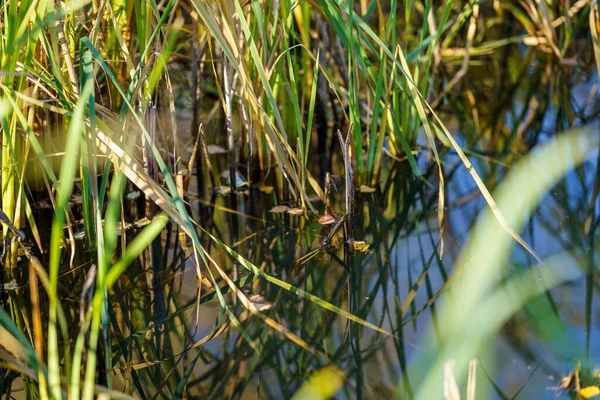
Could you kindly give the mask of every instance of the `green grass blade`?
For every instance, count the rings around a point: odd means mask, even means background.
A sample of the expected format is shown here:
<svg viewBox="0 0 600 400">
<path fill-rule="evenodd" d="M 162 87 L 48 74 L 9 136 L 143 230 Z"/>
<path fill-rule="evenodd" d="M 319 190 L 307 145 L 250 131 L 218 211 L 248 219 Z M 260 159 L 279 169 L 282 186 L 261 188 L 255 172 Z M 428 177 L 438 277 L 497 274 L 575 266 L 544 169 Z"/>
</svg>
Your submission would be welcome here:
<svg viewBox="0 0 600 400">
<path fill-rule="evenodd" d="M 354 315 L 326 301 L 303 290 L 288 283 L 278 279 L 265 273 L 249 261 L 237 253 L 228 246 L 207 231 L 201 228 L 203 232 L 209 236 L 213 240 L 234 259 L 251 272 L 259 277 L 288 291 L 304 298 L 325 309 L 335 313 L 349 320 L 384 334 L 388 336 L 392 336 L 389 332 Z"/>
</svg>

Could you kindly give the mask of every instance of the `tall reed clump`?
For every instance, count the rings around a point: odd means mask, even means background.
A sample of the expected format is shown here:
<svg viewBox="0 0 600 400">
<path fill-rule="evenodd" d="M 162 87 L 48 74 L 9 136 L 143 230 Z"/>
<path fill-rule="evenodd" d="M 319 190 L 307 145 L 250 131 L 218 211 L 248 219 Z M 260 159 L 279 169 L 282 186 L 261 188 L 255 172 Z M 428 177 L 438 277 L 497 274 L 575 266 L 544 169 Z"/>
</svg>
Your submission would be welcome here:
<svg viewBox="0 0 600 400">
<path fill-rule="evenodd" d="M 181 317 L 172 337 L 162 332 L 165 312 L 180 305 L 162 291 L 148 289 L 153 317 L 140 316 L 150 338 L 139 339 L 133 326 L 136 316 L 119 321 L 112 303 L 125 304 L 116 294 L 125 292 L 118 279 L 139 263 L 152 289 L 167 287 L 163 279 L 174 271 L 165 270 L 160 262 L 174 258 L 167 247 L 173 230 L 180 234 L 176 255 L 192 260 L 198 290 L 194 307 L 216 297 L 227 321 L 257 355 L 262 347 L 243 326 L 244 319 L 253 315 L 287 339 L 306 350 L 323 356 L 303 339 L 264 313 L 239 287 L 258 278 L 355 323 L 389 336 L 389 332 L 262 270 L 205 226 L 205 220 L 194 221 L 189 201 L 192 172 L 195 166 L 200 194 L 220 185 L 220 173 L 211 167 L 207 142 L 226 142 L 230 188 L 234 193 L 244 185 L 236 177 L 244 169 L 249 186 L 261 186 L 273 172 L 280 200 L 297 204 L 304 215 L 316 214 L 328 200 L 322 187 L 327 172 L 336 172 L 332 162 L 338 130 L 350 130 L 350 151 L 357 177 L 348 187 L 377 186 L 390 162 L 408 160 L 407 173 L 422 177 L 419 155 L 430 155 L 436 166 L 439 228 L 444 227 L 444 153 L 457 152 L 497 219 L 514 240 L 531 250 L 505 219 L 466 155 L 438 115 L 443 106 L 450 106 L 476 57 L 490 56 L 496 48 L 522 43 L 554 56 L 538 74 L 547 83 L 554 68 L 563 68 L 582 25 L 591 26 L 594 54 L 598 61 L 597 3 L 548 10 L 544 3 L 527 1 L 525 10 L 499 1 L 493 24 L 505 24 L 509 13 L 527 31 L 505 40 L 487 37 L 482 27 L 485 17 L 480 3 L 449 1 L 438 7 L 432 1 L 388 4 L 330 0 L 320 2 L 264 1 L 125 1 L 61 3 L 27 0 L 1 3 L 0 62 L 1 192 L 5 239 L 26 230 L 28 242 L 6 241 L 2 261 L 5 289 L 12 280 L 23 283 L 4 297 L 0 323 L 10 348 L 0 356 L 22 375 L 27 397 L 89 399 L 101 392 L 126 397 L 111 389 L 121 366 L 132 380 L 122 385 L 142 396 L 163 390 L 171 397 L 181 397 L 201 352 L 192 357 L 166 348 L 176 340 L 189 345 L 192 323 Z M 191 130 L 180 123 L 173 69 L 189 67 L 193 79 Z M 508 140 L 500 136 L 493 121 L 483 127 L 487 142 L 520 141 L 536 120 L 523 114 Z M 206 248 L 212 244 L 237 263 L 233 272 L 223 268 Z M 515 92 L 526 76 L 528 57 L 511 77 Z M 51 224 L 39 206 L 40 200 L 47 200 L 52 210 Z M 215 100 L 209 113 L 200 110 L 203 96 Z M 144 375 L 132 367 L 134 349 L 143 369 L 151 371 Z M 213 123 L 217 133 L 209 137 L 203 129 Z M 190 364 L 181 372 L 174 367 L 183 359 Z M 428 142 L 418 143 L 419 132 L 424 132 Z M 223 116 L 221 127 L 213 119 L 215 113 Z M 214 336 L 208 336 L 191 348 L 200 347 Z M 480 118 L 471 118 L 478 132 Z M 75 297 L 79 307 L 68 306 Z"/>
<path fill-rule="evenodd" d="M 125 237 L 124 217 L 121 213 L 126 179 L 145 192 L 147 199 L 159 204 L 199 244 L 174 182 L 175 170 L 169 170 L 142 120 L 153 101 L 170 102 L 157 90 L 182 22 L 180 18 L 168 18 L 175 2 L 168 4 L 162 15 L 148 3 L 136 3 L 134 7 L 108 3 L 94 4 L 92 8 L 55 7 L 51 2 L 7 2 L 3 7 L 2 42 L 2 113 L 0 121 L 3 135 L 2 208 L 11 222 L 4 225 L 6 237 L 10 229 L 23 228 L 25 218 L 37 249 L 21 247 L 30 264 L 29 303 L 19 290 L 11 292 L 7 303 L 10 316 L 2 314 L 4 327 L 19 338 L 20 345 L 12 349 L 12 365 L 22 372 L 28 397 L 60 398 L 65 390 L 73 398 L 93 398 L 95 391 L 111 388 L 112 348 L 109 325 L 108 292 L 128 266 L 140 256 L 163 230 L 168 220 L 166 214 L 154 213 L 145 227 L 119 247 L 119 236 Z M 81 315 L 63 307 L 64 298 L 73 294 L 60 285 L 59 279 L 72 270 L 74 278 L 82 259 L 88 267 L 86 282 L 73 287 L 82 294 Z M 172 195 L 165 193 L 136 159 L 132 150 L 143 136 L 150 153 Z M 35 217 L 31 186 L 37 188 L 45 186 L 54 211 L 51 228 Z M 3 265 L 5 278 L 19 277 L 18 246 L 16 242 L 6 249 Z M 84 243 L 76 241 L 77 218 L 81 218 Z M 73 206 L 72 199 L 75 189 L 81 197 L 81 208 Z M 42 229 L 50 228 L 49 245 L 43 240 L 49 234 Z M 28 360 L 28 367 L 22 364 L 19 359 Z M 103 383 L 104 389 L 96 388 L 98 382 Z M 32 166 L 40 167 L 39 175 Z"/>
<path fill-rule="evenodd" d="M 446 130 L 438 117 L 441 112 L 457 114 L 467 141 L 486 149 L 497 145 L 508 151 L 529 148 L 536 136 L 533 132 L 551 103 L 539 100 L 548 96 L 552 71 L 568 80 L 572 76 L 563 65 L 573 52 L 585 51 L 576 40 L 595 35 L 595 13 L 591 13 L 587 24 L 583 17 L 592 9 L 581 1 L 571 7 L 527 2 L 518 7 L 501 1 L 484 9 L 479 3 L 450 1 L 438 7 L 433 2 L 370 4 L 328 0 L 309 7 L 308 2 L 245 4 L 239 1 L 191 2 L 199 17 L 197 31 L 206 33 L 211 47 L 231 69 L 233 85 L 222 85 L 222 100 L 237 98 L 246 131 L 242 140 L 248 143 L 247 159 L 256 157 L 261 168 L 270 167 L 269 157 L 274 157 L 280 182 L 288 181 L 292 199 L 311 212 L 314 207 L 306 200 L 314 194 L 323 199 L 322 184 L 327 161 L 319 172 L 310 169 L 318 164 L 309 162 L 310 148 L 316 149 L 316 158 L 335 143 L 335 132 L 352 126 L 352 152 L 358 185 L 376 186 L 382 177 L 382 167 L 396 160 L 407 160 L 413 175 L 422 176 L 417 157 L 426 154 L 437 162 L 439 226 L 444 228 L 444 173 L 441 156 L 448 152 L 457 152 L 467 167 L 466 156 Z M 531 99 L 529 114 L 515 110 L 512 105 L 523 97 Z M 500 51 L 507 53 L 511 63 L 507 69 L 499 67 L 493 57 Z M 535 64 L 537 53 L 552 53 L 542 64 Z M 423 149 L 416 143 L 420 131 L 428 138 Z M 506 117 L 514 121 L 511 132 L 502 131 Z M 481 94 L 490 104 L 475 104 L 475 95 Z M 531 67 L 539 85 L 531 84 Z M 485 185 L 474 175 L 482 191 Z M 493 80 L 489 80 L 488 69 L 493 71 Z M 524 95 L 519 89 L 524 87 L 530 92 Z M 503 91 L 508 80 L 511 89 Z M 573 114 L 566 106 L 571 121 Z M 488 194 L 486 200 L 494 207 Z"/>
<path fill-rule="evenodd" d="M 9 278 L 19 278 L 19 253 L 29 264 L 29 284 L 12 291 L 0 316 L 5 335 L 11 338 L 9 352 L 2 357 L 22 375 L 27 397 L 49 398 L 92 398 L 101 391 L 119 397 L 111 388 L 114 374 L 114 336 L 121 328 L 109 300 L 110 292 L 117 289 L 116 283 L 132 263 L 149 252 L 151 261 L 163 257 L 154 246 L 170 219 L 188 239 L 199 282 L 213 289 L 230 321 L 258 351 L 224 297 L 213 271 L 252 313 L 260 315 L 267 324 L 308 349 L 307 344 L 259 312 L 204 249 L 183 199 L 183 179 L 190 180 L 177 155 L 176 138 L 163 153 L 157 149 L 155 103 L 169 108 L 171 121 L 175 121 L 174 98 L 166 67 L 185 22 L 173 13 L 177 2 L 171 1 L 159 7 L 156 3 L 107 3 L 56 7 L 49 2 L 9 2 L 3 7 L 2 42 L 2 111 L 0 115 L 3 138 L 2 207 L 6 215 L 5 237 L 26 227 L 37 247 L 13 242 L 3 257 L 4 274 Z M 268 134 L 262 138 L 263 158 L 275 157 L 294 194 L 311 209 L 305 189 L 305 181 L 318 192 L 320 187 L 305 167 L 299 168 L 297 155 L 282 135 L 285 131 L 274 92 L 267 90 L 269 118 L 263 119 L 262 103 L 251 97 L 248 116 L 258 114 L 261 128 Z M 144 195 L 145 211 L 134 224 L 125 220 L 124 195 L 127 185 L 135 187 Z M 49 227 L 41 220 L 35 203 L 43 186 L 54 213 Z M 375 326 L 307 293 L 307 297 L 322 307 L 377 330 Z M 264 275 L 259 269 L 233 254 L 252 273 L 295 293 L 297 289 L 282 281 Z M 259 61 L 256 45 L 251 42 L 249 55 L 255 59 L 254 68 L 268 88 L 267 73 Z M 180 397 L 197 357 L 172 386 L 173 394 Z M 232 83 L 223 84 L 223 101 L 231 130 Z M 131 373 L 136 388 L 142 395 L 146 384 L 157 390 L 166 383 L 143 382 L 135 372 Z M 79 296 L 80 307 L 66 307 L 65 298 Z M 301 144 L 310 145 L 309 134 L 298 131 Z M 151 351 L 160 360 L 160 349 L 145 350 L 141 343 L 140 353 Z M 60 283 L 68 276 L 75 284 L 67 288 Z M 250 39 L 249 25 L 241 23 L 241 30 Z M 154 309 L 173 306 L 155 300 Z M 73 203 L 74 194 L 80 195 L 81 207 Z M 166 382 L 173 372 L 159 371 Z M 307 162 L 308 150 L 302 147 L 303 163 Z M 233 64 L 236 74 L 245 72 Z M 128 239 L 128 227 L 136 232 Z M 141 158 L 134 148 L 142 146 Z M 153 276 L 160 280 L 161 271 Z M 186 331 L 178 332 L 185 339 Z"/>
</svg>

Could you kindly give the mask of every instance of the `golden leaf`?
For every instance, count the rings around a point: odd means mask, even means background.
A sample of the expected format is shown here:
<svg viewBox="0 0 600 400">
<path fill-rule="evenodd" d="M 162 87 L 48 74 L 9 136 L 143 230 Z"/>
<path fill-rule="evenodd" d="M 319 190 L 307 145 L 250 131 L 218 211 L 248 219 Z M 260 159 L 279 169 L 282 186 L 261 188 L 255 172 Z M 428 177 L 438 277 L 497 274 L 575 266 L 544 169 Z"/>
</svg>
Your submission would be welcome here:
<svg viewBox="0 0 600 400">
<path fill-rule="evenodd" d="M 363 193 L 373 193 L 377 190 L 376 189 L 365 185 L 361 185 L 360 188 L 360 192 Z"/>
<path fill-rule="evenodd" d="M 291 400 L 323 400 L 331 398 L 342 386 L 345 378 L 344 373 L 338 368 L 334 366 L 328 366 L 315 371 L 293 396 Z"/>
<path fill-rule="evenodd" d="M 275 187 L 271 186 L 261 185 L 259 188 L 260 191 L 266 194 L 271 194 L 273 192 L 274 188 Z"/>
<path fill-rule="evenodd" d="M 354 241 L 353 244 L 354 250 L 359 251 L 365 253 L 369 251 L 370 245 L 370 244 L 364 241 Z"/>
<path fill-rule="evenodd" d="M 582 388 L 579 393 L 579 395 L 585 399 L 591 398 L 600 395 L 600 388 L 596 386 L 587 386 L 589 387 Z"/>
</svg>

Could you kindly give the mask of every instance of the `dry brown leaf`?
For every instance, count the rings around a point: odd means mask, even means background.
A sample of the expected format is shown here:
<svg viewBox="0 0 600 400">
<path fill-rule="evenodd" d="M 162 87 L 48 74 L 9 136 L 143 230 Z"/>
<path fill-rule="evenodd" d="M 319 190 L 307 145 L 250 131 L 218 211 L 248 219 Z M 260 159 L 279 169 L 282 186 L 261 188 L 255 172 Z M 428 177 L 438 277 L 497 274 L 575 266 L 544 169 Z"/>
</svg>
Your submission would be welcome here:
<svg viewBox="0 0 600 400">
<path fill-rule="evenodd" d="M 264 297 L 260 295 L 253 295 L 248 298 L 248 299 L 251 303 L 252 302 L 258 311 L 264 311 L 272 308 L 273 306 L 274 305 L 266 301 Z"/>
<path fill-rule="evenodd" d="M 288 208 L 287 212 L 288 214 L 297 216 L 298 215 L 303 215 L 304 213 L 304 209 L 299 207 L 295 207 L 297 208 Z"/>
<path fill-rule="evenodd" d="M 328 213 L 327 213 L 318 220 L 318 223 L 321 225 L 328 225 L 337 222 L 337 219 L 332 215 Z"/>
<path fill-rule="evenodd" d="M 290 208 L 287 206 L 283 205 L 279 205 L 277 206 L 273 206 L 275 207 L 271 208 L 270 213 L 284 213 Z"/>
</svg>

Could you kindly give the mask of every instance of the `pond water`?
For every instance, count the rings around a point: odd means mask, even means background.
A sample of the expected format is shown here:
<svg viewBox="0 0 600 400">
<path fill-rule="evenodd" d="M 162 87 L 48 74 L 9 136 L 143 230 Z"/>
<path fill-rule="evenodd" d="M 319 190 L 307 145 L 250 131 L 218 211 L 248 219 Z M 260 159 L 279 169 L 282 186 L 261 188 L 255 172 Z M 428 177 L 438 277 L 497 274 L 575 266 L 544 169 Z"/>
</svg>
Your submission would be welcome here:
<svg viewBox="0 0 600 400">
<path fill-rule="evenodd" d="M 239 163 L 236 192 L 227 186 L 229 161 L 223 137 L 210 135 L 207 127 L 207 152 L 221 184 L 217 191 L 206 187 L 214 184 L 205 172 L 202 191 L 198 189 L 198 176 L 194 176 L 185 199 L 194 219 L 206 232 L 201 235 L 202 244 L 219 267 L 202 265 L 202 280 L 199 284 L 197 264 L 189 247 L 184 250 L 175 224 L 170 224 L 160 239 L 162 264 L 150 273 L 147 253 L 128 270 L 112 294 L 116 300 L 109 312 L 112 323 L 121 329 L 111 351 L 115 361 L 124 356 L 131 361 L 131 369 L 114 368 L 114 388 L 155 396 L 167 387 L 176 387 L 182 375 L 191 372 L 186 393 L 202 398 L 291 398 L 313 371 L 333 364 L 345 373 L 345 382 L 335 398 L 413 398 L 421 379 L 411 366 L 426 353 L 426 336 L 443 343 L 446 333 L 440 326 L 440 306 L 450 295 L 447 289 L 458 259 L 472 235 L 474 223 L 487 205 L 473 179 L 454 150 L 440 147 L 445 180 L 445 223 L 441 239 L 437 216 L 439 180 L 424 133 L 419 138 L 417 160 L 422 176 L 417 178 L 408 162 L 384 155 L 381 180 L 371 187 L 356 187 L 352 239 L 357 246 L 348 261 L 343 242 L 345 233 L 339 221 L 345 213 L 344 171 L 340 147 L 335 142 L 328 160 L 316 162 L 308 168 L 323 185 L 326 174 L 332 172 L 328 210 L 315 198 L 315 213 L 298 213 L 290 187 L 272 171 L 262 174 L 260 183 L 246 184 L 249 172 Z M 580 277 L 554 288 L 529 302 L 501 328 L 499 335 L 487 344 L 488 352 L 477 354 L 477 399 L 549 399 L 569 395 L 558 388 L 561 379 L 581 364 L 592 369 L 600 364 L 600 295 L 598 274 L 586 275 L 583 270 L 599 266 L 595 233 L 600 216 L 598 194 L 598 159 L 596 154 L 549 189 L 519 234 L 542 260 L 562 253 L 562 268 Z M 463 123 L 450 114 L 445 121 L 487 187 L 493 191 L 510 172 L 512 165 L 525 155 L 502 150 L 502 138 L 487 148 L 482 138 L 470 140 Z M 600 129 L 595 78 L 571 87 L 573 103 L 587 104 L 571 126 Z M 530 140 L 531 152 L 552 141 L 562 124 L 560 107 L 549 105 L 542 112 L 539 122 L 522 140 Z M 538 261 L 516 242 L 499 275 L 504 279 L 532 268 Z M 265 274 L 280 281 L 258 278 L 206 235 L 208 231 Z M 505 112 L 505 125 L 510 129 L 514 116 L 525 112 L 527 105 L 516 102 L 511 112 Z M 181 135 L 179 146 L 183 158 L 189 157 L 194 140 Z M 63 289 L 69 293 L 71 285 L 81 285 L 81 276 L 64 274 Z M 183 133 L 190 122 L 183 105 L 177 125 Z M 231 278 L 241 293 L 233 294 L 229 285 L 219 275 L 219 268 Z M 251 315 L 242 303 L 247 297 L 264 315 Z M 128 207 L 139 201 L 135 188 L 131 188 Z M 323 245 L 325 239 L 328 249 L 304 258 Z M 343 313 L 349 313 L 363 322 L 350 322 Z M 325 214 L 335 216 L 328 225 L 322 222 Z M 215 280 L 223 296 L 216 295 Z M 517 203 L 522 193 L 512 193 Z M 445 252 L 440 254 L 442 238 Z"/>
<path fill-rule="evenodd" d="M 260 354 L 254 352 L 248 342 L 231 329 L 202 346 L 203 355 L 196 368 L 202 378 L 197 381 L 198 391 L 209 398 L 237 396 L 244 398 L 289 398 L 307 378 L 307 371 L 334 363 L 347 374 L 347 383 L 338 398 L 354 398 L 356 391 L 361 391 L 365 398 L 380 398 L 392 395 L 411 361 L 422 352 L 424 333 L 436 325 L 436 305 L 445 297 L 432 302 L 453 272 L 454 262 L 468 240 L 473 223 L 485 204 L 472 179 L 457 157 L 449 153 L 445 159 L 446 171 L 452 171 L 446 185 L 447 201 L 444 257 L 439 258 L 439 233 L 436 214 L 437 193 L 422 180 L 413 178 L 407 163 L 390 163 L 390 175 L 381 185 L 382 191 L 358 194 L 354 226 L 354 239 L 367 241 L 371 246 L 366 253 L 356 252 L 351 272 L 340 261 L 343 257 L 342 245 L 330 256 L 324 252 L 302 265 L 296 265 L 297 258 L 318 247 L 332 226 L 321 226 L 316 219 L 270 211 L 282 204 L 276 197 L 254 187 L 236 196 L 237 213 L 231 213 L 231 196 L 215 196 L 208 202 L 192 203 L 200 208 L 199 218 L 208 216 L 219 223 L 214 228 L 227 244 L 237 243 L 235 250 L 269 275 L 279 278 L 394 334 L 397 338 L 388 338 L 319 307 L 302 297 L 260 280 L 240 286 L 247 296 L 257 295 L 272 308 L 266 313 L 279 324 L 305 341 L 308 349 L 294 343 L 256 317 L 244 320 L 243 324 L 249 336 L 261 344 Z M 560 393 L 558 380 L 574 369 L 578 362 L 593 366 L 600 364 L 600 335 L 598 281 L 588 282 L 582 273 L 581 278 L 555 288 L 530 304 L 506 324 L 495 342 L 493 355 L 479 361 L 477 385 L 486 398 L 556 398 Z M 587 256 L 597 266 L 597 255 L 591 248 L 584 227 L 597 176 L 597 162 L 595 158 L 571 172 L 545 196 L 521 234 L 542 259 L 565 251 Z M 188 327 L 195 341 L 201 340 L 226 319 L 216 298 L 199 307 L 201 325 Z M 195 320 L 195 265 L 189 258 L 183 276 L 174 279 L 182 284 L 177 295 L 188 300 L 187 322 Z M 507 271 L 519 271 L 536 264 L 535 259 L 519 246 L 515 246 L 511 258 L 506 260 Z M 219 264 L 237 269 L 238 277 L 249 276 L 248 272 L 213 245 L 211 251 Z M 494 170 L 499 164 L 471 158 L 485 181 L 486 171 L 504 175 L 505 168 Z M 338 176 L 335 180 L 340 191 L 333 193 L 333 206 L 339 214 L 343 214 L 343 179 Z M 414 285 L 418 286 L 414 300 L 403 310 L 404 303 Z M 581 269 L 580 261 L 573 257 L 563 268 Z M 244 314 L 238 302 L 232 309 L 238 315 Z"/>
<path fill-rule="evenodd" d="M 276 195 L 282 183 L 266 178 L 260 186 L 246 186 L 236 194 L 200 193 L 192 180 L 190 204 L 196 220 L 262 271 L 303 290 L 395 335 L 392 339 L 316 305 L 305 297 L 258 278 L 239 283 L 243 294 L 270 308 L 265 312 L 279 327 L 270 329 L 264 320 L 249 316 L 234 295 L 225 294 L 231 312 L 240 318 L 246 337 L 230 324 L 213 290 L 206 286 L 198 293 L 195 261 L 177 247 L 175 231 L 168 237 L 175 249 L 171 256 L 180 271 L 167 278 L 172 306 L 160 318 L 152 317 L 160 332 L 177 331 L 181 342 L 176 344 L 164 338 L 156 342 L 175 355 L 194 344 L 193 353 L 164 358 L 177 361 L 172 367 L 181 368 L 201 348 L 195 369 L 196 378 L 190 381 L 187 389 L 203 398 L 289 398 L 306 381 L 308 372 L 333 363 L 346 373 L 347 381 L 337 398 L 381 398 L 393 396 L 401 380 L 409 398 L 416 384 L 407 378 L 406 369 L 422 352 L 425 333 L 432 330 L 441 338 L 445 332 L 436 331 L 437 308 L 446 293 L 444 286 L 481 210 L 487 207 L 468 171 L 453 151 L 444 154 L 446 201 L 444 239 L 445 254 L 440 258 L 440 239 L 437 218 L 437 171 L 423 151 L 417 158 L 424 174 L 422 179 L 415 178 L 408 163 L 385 159 L 386 174 L 373 193 L 357 193 L 354 222 L 354 241 L 365 240 L 370 246 L 366 252 L 356 251 L 351 266 L 341 262 L 344 257 L 343 243 L 297 266 L 298 259 L 318 247 L 334 225 L 321 225 L 318 220 L 325 210 L 315 202 L 320 215 L 307 218 L 284 212 L 298 205 Z M 496 350 L 480 359 L 477 380 L 480 398 L 555 398 L 566 393 L 557 389 L 560 378 L 567 375 L 580 362 L 589 367 L 600 365 L 600 308 L 597 278 L 590 280 L 582 273 L 581 278 L 553 289 L 530 303 L 507 323 L 490 346 Z M 595 157 L 570 173 L 546 194 L 520 234 L 542 260 L 559 253 L 574 254 L 565 262 L 564 269 L 581 269 L 581 255 L 595 268 L 598 264 L 593 237 L 586 232 L 586 219 L 599 217 L 596 186 L 598 162 Z M 469 158 L 488 187 L 495 188 L 509 170 L 514 158 L 508 153 L 491 154 L 482 150 Z M 253 277 L 247 270 L 209 240 L 205 244 L 217 263 L 237 280 Z M 536 137 L 536 146 L 552 139 L 559 120 L 557 107 L 547 107 Z M 537 261 L 517 244 L 506 262 L 506 275 L 525 270 Z M 333 180 L 337 189 L 331 192 L 332 211 L 339 217 L 344 213 L 343 169 Z M 217 170 L 227 170 L 227 155 L 215 144 L 210 155 Z M 583 103 L 593 88 L 594 81 L 573 87 L 573 101 Z M 599 121 L 592 107 L 583 112 L 596 117 L 575 123 L 598 130 Z M 460 134 L 460 125 L 450 119 L 449 126 L 464 148 L 469 147 Z M 151 366 L 140 366 L 138 374 L 153 374 Z M 303 344 L 293 343 L 283 330 L 294 334 Z M 150 341 L 152 329 L 140 327 Z M 341 229 L 333 240 L 341 240 Z M 419 142 L 427 148 L 424 136 Z"/>
<path fill-rule="evenodd" d="M 170 1 L 162 2 L 68 2 L 51 7 L 39 2 L 3 2 L 2 37 L 0 116 L 2 136 L 2 221 L 5 237 L 0 264 L 0 393 L 20 398 L 51 397 L 90 398 L 105 389 L 144 399 L 289 399 L 322 371 L 331 374 L 319 387 L 335 386 L 337 399 L 448 400 L 578 398 L 578 385 L 600 387 L 600 239 L 600 73 L 599 18 L 597 1 L 390 2 L 386 1 Z M 455 385 L 462 396 L 443 395 Z M 530 193 L 542 189 L 533 206 Z"/>
</svg>

